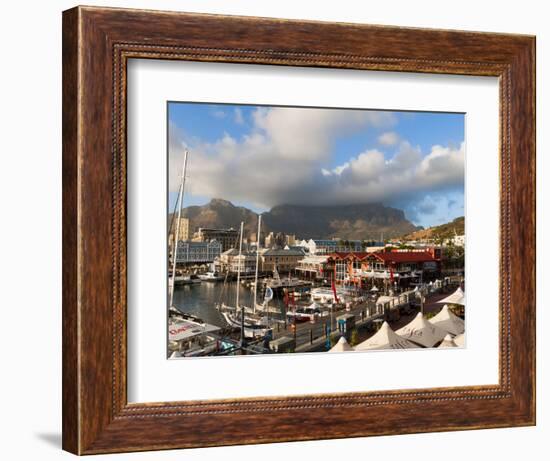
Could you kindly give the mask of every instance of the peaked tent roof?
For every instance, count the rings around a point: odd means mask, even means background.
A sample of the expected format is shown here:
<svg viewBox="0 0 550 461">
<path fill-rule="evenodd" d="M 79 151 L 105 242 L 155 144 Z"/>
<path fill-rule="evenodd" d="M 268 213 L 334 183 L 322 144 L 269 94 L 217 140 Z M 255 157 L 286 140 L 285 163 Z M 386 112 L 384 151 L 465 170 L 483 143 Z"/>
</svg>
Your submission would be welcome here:
<svg viewBox="0 0 550 461">
<path fill-rule="evenodd" d="M 437 326 L 447 332 L 453 335 L 457 335 L 463 333 L 465 329 L 464 322 L 461 318 L 455 315 L 449 308 L 447 304 L 445 304 L 439 313 L 430 319 L 429 318 L 429 322 Z"/>
<path fill-rule="evenodd" d="M 439 301 L 437 301 L 438 303 L 451 304 L 456 304 L 464 306 L 465 302 L 464 291 L 459 287 L 454 293 L 447 297 Z"/>
<path fill-rule="evenodd" d="M 417 345 L 399 336 L 392 330 L 387 322 L 384 322 L 378 331 L 373 336 L 355 347 L 355 351 L 360 351 L 382 349 L 407 349 L 418 348 Z"/>
<path fill-rule="evenodd" d="M 443 348 L 458 347 L 457 345 L 450 334 L 447 334 L 441 343 L 438 347 L 439 348 Z"/>
<path fill-rule="evenodd" d="M 432 324 L 425 318 L 420 311 L 415 318 L 410 323 L 395 332 L 405 339 L 415 342 L 425 347 L 431 347 L 444 338 L 446 334 L 444 330 Z"/>
<path fill-rule="evenodd" d="M 464 345 L 464 340 L 465 336 L 463 332 L 462 334 L 458 335 L 453 339 L 455 343 L 458 347 L 463 347 Z"/>
<path fill-rule="evenodd" d="M 335 345 L 327 352 L 331 353 L 336 352 L 340 352 L 353 351 L 354 349 L 350 346 L 348 342 L 344 336 L 342 336 Z"/>
</svg>

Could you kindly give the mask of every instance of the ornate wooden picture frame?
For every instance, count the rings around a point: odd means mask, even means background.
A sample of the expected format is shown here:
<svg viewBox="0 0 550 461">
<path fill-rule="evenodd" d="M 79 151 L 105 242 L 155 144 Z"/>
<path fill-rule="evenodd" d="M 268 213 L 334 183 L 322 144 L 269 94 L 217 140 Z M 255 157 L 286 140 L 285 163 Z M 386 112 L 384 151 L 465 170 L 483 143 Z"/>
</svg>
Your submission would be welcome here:
<svg viewBox="0 0 550 461">
<path fill-rule="evenodd" d="M 79 7 L 63 12 L 63 449 L 78 454 L 85 454 L 255 443 L 531 425 L 535 424 L 535 38 L 530 36 L 329 23 L 85 7 Z M 296 396 L 197 401 L 182 401 L 145 404 L 127 403 L 126 257 L 126 65 L 131 58 L 279 65 L 499 77 L 500 95 L 500 280 L 499 385 Z"/>
</svg>

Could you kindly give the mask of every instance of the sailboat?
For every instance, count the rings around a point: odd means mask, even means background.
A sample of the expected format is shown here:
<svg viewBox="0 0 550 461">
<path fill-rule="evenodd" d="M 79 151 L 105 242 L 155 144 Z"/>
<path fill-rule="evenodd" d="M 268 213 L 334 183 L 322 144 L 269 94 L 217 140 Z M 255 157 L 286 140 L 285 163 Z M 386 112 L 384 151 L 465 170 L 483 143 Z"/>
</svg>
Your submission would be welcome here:
<svg viewBox="0 0 550 461">
<path fill-rule="evenodd" d="M 173 352 L 177 352 L 176 356 L 180 357 L 185 356 L 201 356 L 216 352 L 221 344 L 219 338 L 216 334 L 221 328 L 207 323 L 198 317 L 181 312 L 174 304 L 174 296 L 175 286 L 179 284 L 177 270 L 177 254 L 180 232 L 181 211 L 182 211 L 188 152 L 187 149 L 184 155 L 184 159 L 180 186 L 176 202 L 176 206 L 178 210 L 175 234 L 174 237 L 174 250 L 172 256 L 172 265 L 169 282 L 168 338 L 169 342 L 169 347 Z"/>
<path fill-rule="evenodd" d="M 240 285 L 242 246 L 244 223 L 241 221 L 240 232 L 239 259 L 237 267 L 236 300 L 235 307 L 224 304 L 220 304 L 217 306 L 226 321 L 230 326 L 241 329 L 241 338 L 248 338 L 265 337 L 271 332 L 271 328 L 268 322 L 261 317 L 255 315 L 256 303 L 256 299 L 253 300 L 253 307 L 248 309 L 243 305 L 240 304 L 240 292 L 239 294 Z M 256 296 L 258 271 L 256 266 L 256 271 L 254 297 Z M 248 310 L 249 314 L 246 313 Z"/>
</svg>

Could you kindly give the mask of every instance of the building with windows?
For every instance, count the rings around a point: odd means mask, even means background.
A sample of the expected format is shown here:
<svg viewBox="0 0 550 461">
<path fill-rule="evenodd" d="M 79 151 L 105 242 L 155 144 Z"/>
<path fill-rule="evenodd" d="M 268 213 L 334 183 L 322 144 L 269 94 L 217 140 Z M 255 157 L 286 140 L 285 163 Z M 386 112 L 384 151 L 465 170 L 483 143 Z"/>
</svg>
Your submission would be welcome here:
<svg viewBox="0 0 550 461">
<path fill-rule="evenodd" d="M 326 268 L 329 257 L 328 255 L 305 255 L 303 259 L 299 260 L 296 270 L 301 277 L 314 280 L 318 279 L 322 279 L 326 278 Z"/>
<path fill-rule="evenodd" d="M 449 239 L 452 243 L 453 245 L 463 247 L 465 246 L 465 235 L 454 235 L 453 238 Z"/>
<path fill-rule="evenodd" d="M 440 276 L 441 272 L 441 249 L 436 247 L 423 250 L 401 250 L 395 249 L 371 253 L 367 252 L 337 252 L 330 254 L 327 263 L 328 268 L 333 271 L 337 283 L 352 283 L 360 285 L 367 282 L 372 283 L 377 281 L 397 283 L 401 285 L 407 285 L 412 281 L 419 280 L 428 281 Z"/>
<path fill-rule="evenodd" d="M 238 272 L 240 266 L 241 274 L 246 275 L 255 273 L 256 263 L 256 252 L 244 251 L 239 257 L 239 251 L 235 249 L 230 249 L 220 254 L 214 263 L 216 272 L 235 274 Z"/>
<path fill-rule="evenodd" d="M 214 240 L 215 241 L 205 242 L 179 241 L 177 247 L 176 264 L 195 264 L 212 263 L 216 258 L 220 256 L 222 247 L 220 243 Z"/>
<path fill-rule="evenodd" d="M 180 241 L 185 241 L 190 239 L 190 224 L 189 219 L 184 217 L 180 217 L 179 222 L 178 236 Z M 175 240 L 174 236 L 176 232 L 178 223 L 177 217 L 174 217 L 173 222 L 169 223 L 169 226 L 171 223 L 168 239 L 168 243 L 170 248 L 172 248 L 173 243 Z"/>
<path fill-rule="evenodd" d="M 304 258 L 305 254 L 304 251 L 295 249 L 269 249 L 263 251 L 261 254 L 262 268 L 261 266 L 262 272 L 273 272 L 276 266 L 278 272 L 290 272 L 296 269 L 300 260 Z"/>
<path fill-rule="evenodd" d="M 285 246 L 291 246 L 289 247 L 295 246 L 296 242 L 296 238 L 294 234 L 286 234 L 285 237 Z"/>
<path fill-rule="evenodd" d="M 302 240 L 297 242 L 296 245 L 300 246 L 306 249 L 307 252 L 312 255 L 324 255 L 336 252 L 341 252 L 350 251 L 357 252 L 362 251 L 363 247 L 362 241 L 358 240 L 327 239 L 326 239 L 311 239 L 307 240 Z"/>
<path fill-rule="evenodd" d="M 193 240 L 199 242 L 205 242 L 216 241 L 220 243 L 222 247 L 222 251 L 226 251 L 232 248 L 237 248 L 239 240 L 239 231 L 234 229 L 200 228 L 199 229 Z"/>
<path fill-rule="evenodd" d="M 273 248 L 278 247 L 280 248 L 284 246 L 286 241 L 286 236 L 284 233 L 280 232 L 270 232 L 265 238 L 264 242 L 264 246 L 267 248 Z"/>
</svg>

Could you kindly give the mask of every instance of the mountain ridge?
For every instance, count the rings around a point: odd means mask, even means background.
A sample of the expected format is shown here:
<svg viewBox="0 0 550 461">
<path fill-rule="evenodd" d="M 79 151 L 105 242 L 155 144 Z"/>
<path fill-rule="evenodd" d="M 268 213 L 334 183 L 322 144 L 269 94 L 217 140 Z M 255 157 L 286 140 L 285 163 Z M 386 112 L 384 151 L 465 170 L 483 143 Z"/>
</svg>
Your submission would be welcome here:
<svg viewBox="0 0 550 461">
<path fill-rule="evenodd" d="M 465 231 L 465 220 L 464 216 L 456 218 L 449 222 L 439 225 L 429 227 L 425 229 L 420 229 L 402 237 L 406 240 L 431 239 L 439 239 L 439 240 L 452 238 L 456 235 L 464 235 Z"/>
<path fill-rule="evenodd" d="M 279 205 L 262 214 L 262 235 L 271 232 L 283 232 L 287 234 L 294 234 L 298 238 L 328 239 L 333 238 L 366 240 L 367 239 L 379 239 L 383 233 L 384 238 L 395 238 L 415 231 L 421 228 L 407 220 L 402 210 L 377 203 L 334 206 Z M 233 228 L 238 229 L 242 220 L 245 224 L 245 236 L 257 233 L 257 213 L 245 207 L 235 205 L 224 199 L 215 198 L 205 205 L 193 205 L 182 209 L 182 215 L 190 220 L 190 230 L 195 231 L 200 227 Z"/>
</svg>

